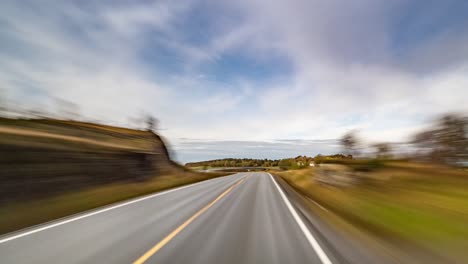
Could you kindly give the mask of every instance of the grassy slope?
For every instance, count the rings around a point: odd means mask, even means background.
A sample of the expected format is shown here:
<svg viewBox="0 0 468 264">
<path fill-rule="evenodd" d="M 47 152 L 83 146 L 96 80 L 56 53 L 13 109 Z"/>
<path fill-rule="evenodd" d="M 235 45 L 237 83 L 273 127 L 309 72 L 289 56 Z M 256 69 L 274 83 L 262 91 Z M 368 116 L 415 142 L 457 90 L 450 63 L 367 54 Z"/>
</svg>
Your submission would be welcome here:
<svg viewBox="0 0 468 264">
<path fill-rule="evenodd" d="M 314 180 L 314 168 L 276 173 L 304 194 L 361 229 L 365 230 L 406 250 L 417 248 L 428 250 L 444 257 L 462 259 L 468 257 L 468 243 L 467 239 L 468 235 L 468 172 L 466 171 L 425 165 L 405 163 L 394 163 L 389 166 L 371 173 L 372 178 L 364 183 L 353 187 L 341 188 L 318 184 Z"/>
</svg>

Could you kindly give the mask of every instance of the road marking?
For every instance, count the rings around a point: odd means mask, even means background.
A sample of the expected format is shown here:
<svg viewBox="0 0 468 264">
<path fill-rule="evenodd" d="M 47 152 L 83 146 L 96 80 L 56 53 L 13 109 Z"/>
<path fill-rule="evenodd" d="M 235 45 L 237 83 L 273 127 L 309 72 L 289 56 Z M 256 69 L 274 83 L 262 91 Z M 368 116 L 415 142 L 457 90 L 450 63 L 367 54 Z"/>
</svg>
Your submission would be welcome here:
<svg viewBox="0 0 468 264">
<path fill-rule="evenodd" d="M 135 203 L 139 202 L 156 197 L 162 195 L 177 191 L 198 185 L 204 183 L 215 180 L 219 180 L 221 178 L 216 178 L 207 180 L 180 187 L 156 193 L 157 194 L 152 194 L 121 203 L 95 211 L 71 218 L 66 220 L 60 221 L 56 223 L 48 224 L 42 227 L 38 227 L 28 231 L 22 232 L 16 235 L 9 236 L 0 240 L 0 244 L 16 239 L 33 234 L 39 232 L 55 227 L 62 225 L 82 219 L 88 217 L 95 215 L 115 209 Z"/>
<path fill-rule="evenodd" d="M 222 193 L 211 202 L 196 213 L 187 220 L 181 225 L 174 230 L 168 235 L 134 262 L 132 264 L 142 264 L 174 238 L 178 234 L 192 222 L 210 208 L 217 202 L 225 196 L 237 186 L 241 184 L 245 179 L 245 177 L 230 187 Z"/>
<path fill-rule="evenodd" d="M 313 236 L 307 228 L 306 226 L 286 196 L 283 191 L 279 186 L 270 173 L 268 173 L 271 179 L 275 185 L 279 192 L 282 198 L 293 217 L 306 237 L 308 241 L 319 257 L 323 264 L 332 264 L 332 263 L 315 238 Z"/>
</svg>

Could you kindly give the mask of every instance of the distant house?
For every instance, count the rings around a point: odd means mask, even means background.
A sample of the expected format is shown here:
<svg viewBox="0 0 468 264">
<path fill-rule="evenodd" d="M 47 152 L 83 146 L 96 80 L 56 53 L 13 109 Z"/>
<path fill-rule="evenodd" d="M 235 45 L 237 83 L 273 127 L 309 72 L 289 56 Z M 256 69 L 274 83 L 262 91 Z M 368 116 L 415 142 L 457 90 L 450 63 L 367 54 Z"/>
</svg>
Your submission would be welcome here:
<svg viewBox="0 0 468 264">
<path fill-rule="evenodd" d="M 310 162 L 309 165 L 310 167 L 314 167 L 315 166 L 314 162 Z"/>
</svg>

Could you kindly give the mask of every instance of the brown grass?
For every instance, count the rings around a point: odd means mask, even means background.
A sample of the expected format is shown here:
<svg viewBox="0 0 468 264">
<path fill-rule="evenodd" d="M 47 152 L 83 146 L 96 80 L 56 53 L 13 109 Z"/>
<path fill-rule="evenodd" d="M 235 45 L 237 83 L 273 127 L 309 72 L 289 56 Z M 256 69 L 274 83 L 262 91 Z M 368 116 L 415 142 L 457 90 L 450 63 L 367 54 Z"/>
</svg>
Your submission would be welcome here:
<svg viewBox="0 0 468 264">
<path fill-rule="evenodd" d="M 430 251 L 440 256 L 458 260 L 468 257 L 466 250 L 468 246 L 468 197 L 468 171 L 426 164 L 394 163 L 381 169 L 368 173 L 365 181 L 354 186 L 340 188 L 317 183 L 315 179 L 315 168 L 296 171 L 275 172 L 302 193 L 361 229 L 371 233 L 380 238 L 402 247 L 418 248 Z"/>
</svg>

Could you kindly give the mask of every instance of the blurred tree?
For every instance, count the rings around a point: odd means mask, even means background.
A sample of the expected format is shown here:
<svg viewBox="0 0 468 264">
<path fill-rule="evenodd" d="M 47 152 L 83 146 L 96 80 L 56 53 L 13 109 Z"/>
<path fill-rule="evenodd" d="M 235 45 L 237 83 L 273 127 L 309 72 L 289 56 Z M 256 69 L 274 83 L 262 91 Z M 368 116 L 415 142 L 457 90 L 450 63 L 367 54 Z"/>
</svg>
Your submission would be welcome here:
<svg viewBox="0 0 468 264">
<path fill-rule="evenodd" d="M 357 155 L 357 148 L 358 140 L 356 135 L 356 131 L 351 131 L 347 133 L 341 138 L 341 143 L 346 152 L 351 155 Z"/>
<path fill-rule="evenodd" d="M 467 139 L 468 126 L 467 117 L 458 116 L 458 115 L 451 114 L 443 117 L 439 121 L 439 129 L 435 131 L 438 132 L 434 135 L 436 135 L 446 158 L 450 162 L 456 162 L 468 158 L 468 137 Z"/>
<path fill-rule="evenodd" d="M 147 115 L 146 118 L 146 129 L 149 131 L 155 131 L 155 130 L 157 127 L 158 120 L 152 116 L 151 115 Z"/>
<path fill-rule="evenodd" d="M 376 151 L 376 157 L 381 158 L 388 158 L 390 157 L 391 149 L 391 145 L 388 143 L 377 143 L 379 144 L 374 144 L 373 147 L 374 147 Z"/>
<path fill-rule="evenodd" d="M 186 166 L 193 167 L 203 166 L 218 167 L 276 167 L 281 163 L 282 168 L 287 169 L 296 169 L 308 167 L 310 162 L 314 159 L 304 156 L 300 156 L 293 158 L 280 160 L 260 159 L 236 159 L 232 158 L 212 160 L 196 162 L 191 162 L 186 164 Z"/>
<path fill-rule="evenodd" d="M 322 162 L 323 162 L 324 158 L 321 154 L 319 154 L 315 156 L 314 159 L 314 166 L 319 167 Z"/>
<path fill-rule="evenodd" d="M 418 146 L 424 153 L 429 155 L 433 160 L 443 162 L 449 164 L 456 164 L 460 162 L 466 162 L 468 159 L 468 119 L 467 117 L 455 114 L 446 114 L 437 120 L 434 127 L 415 135 L 412 142 Z"/>
<path fill-rule="evenodd" d="M 290 163 L 288 159 L 284 159 L 280 160 L 278 164 L 279 168 L 284 169 L 284 170 L 289 169 L 290 165 Z"/>
</svg>

